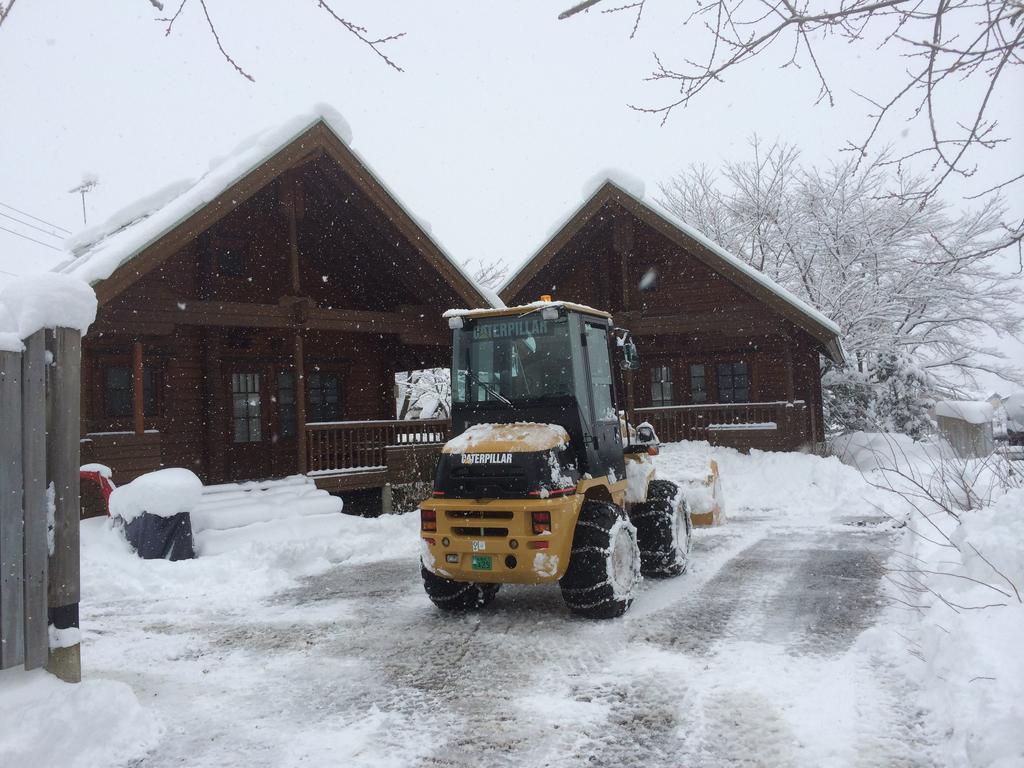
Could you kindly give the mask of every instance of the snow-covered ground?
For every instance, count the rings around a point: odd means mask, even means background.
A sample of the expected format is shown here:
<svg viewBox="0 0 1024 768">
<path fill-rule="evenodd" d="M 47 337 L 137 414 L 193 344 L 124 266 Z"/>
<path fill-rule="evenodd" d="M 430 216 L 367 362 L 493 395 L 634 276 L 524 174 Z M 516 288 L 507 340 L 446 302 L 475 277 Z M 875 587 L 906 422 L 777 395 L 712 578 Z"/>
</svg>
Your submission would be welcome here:
<svg viewBox="0 0 1024 768">
<path fill-rule="evenodd" d="M 893 601 L 884 563 L 907 539 L 883 512 L 900 515 L 898 499 L 872 486 L 860 471 L 833 458 L 714 450 L 724 483 L 727 519 L 720 528 L 697 530 L 690 572 L 674 580 L 647 581 L 629 613 L 619 621 L 589 622 L 568 615 L 556 587 L 503 587 L 492 607 L 478 614 L 442 615 L 425 599 L 418 576 L 418 519 L 413 515 L 365 519 L 330 513 L 251 523 L 247 528 L 274 525 L 273 535 L 239 535 L 193 562 L 140 561 L 103 519 L 83 523 L 83 684 L 69 702 L 56 696 L 60 684 L 39 674 L 6 673 L 0 679 L 0 765 L 378 766 L 924 766 L 997 765 L 985 756 L 1014 754 L 969 720 L 952 734 L 946 720 L 963 711 L 963 703 L 938 701 L 943 686 L 927 682 L 937 671 L 914 656 L 930 624 Z M 7 725 L 22 712 L 56 711 L 92 749 L 76 763 L 31 728 L 14 733 Z M 657 461 L 661 477 L 687 474 L 689 462 L 681 446 L 667 446 Z M 1003 618 L 989 625 L 1004 646 L 1013 642 Z M 963 680 L 975 697 L 994 691 Z M 986 712 L 983 701 L 971 700 L 972 711 Z"/>
</svg>

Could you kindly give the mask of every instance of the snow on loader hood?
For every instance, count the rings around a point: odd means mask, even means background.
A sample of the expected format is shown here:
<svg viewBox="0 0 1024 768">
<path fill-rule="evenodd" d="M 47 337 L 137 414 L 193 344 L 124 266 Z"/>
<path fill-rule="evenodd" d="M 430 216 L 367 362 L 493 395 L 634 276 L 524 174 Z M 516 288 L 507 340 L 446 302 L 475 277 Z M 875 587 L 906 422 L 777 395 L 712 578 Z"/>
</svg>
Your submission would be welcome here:
<svg viewBox="0 0 1024 768">
<path fill-rule="evenodd" d="M 480 424 L 469 427 L 466 431 L 447 442 L 443 449 L 443 453 L 456 454 L 471 452 L 480 452 L 484 453 L 506 451 L 513 447 L 516 451 L 531 452 L 565 448 L 569 441 L 569 436 L 565 429 L 559 425 L 536 423 L 520 422 L 509 424 Z"/>
</svg>

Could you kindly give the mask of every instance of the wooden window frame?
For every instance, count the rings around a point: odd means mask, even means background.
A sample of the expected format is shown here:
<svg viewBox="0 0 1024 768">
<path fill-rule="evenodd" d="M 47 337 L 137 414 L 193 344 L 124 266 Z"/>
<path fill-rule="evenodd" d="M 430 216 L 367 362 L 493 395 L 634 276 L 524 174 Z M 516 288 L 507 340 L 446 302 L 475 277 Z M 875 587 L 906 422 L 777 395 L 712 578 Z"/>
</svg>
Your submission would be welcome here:
<svg viewBox="0 0 1024 768">
<path fill-rule="evenodd" d="M 675 386 L 673 366 L 670 361 L 654 361 L 650 367 L 648 380 L 649 388 L 649 398 L 651 407 L 669 407 L 675 404 Z M 662 378 L 655 381 L 656 372 L 667 374 L 667 378 Z M 665 393 L 666 384 L 668 391 L 667 399 Z M 656 397 L 656 391 L 659 393 Z"/>
<path fill-rule="evenodd" d="M 230 439 L 231 445 L 246 445 L 264 442 L 265 417 L 263 413 L 265 385 L 260 383 L 261 372 L 249 370 L 243 371 L 233 370 L 229 373 L 230 391 L 229 411 L 231 422 Z M 236 396 L 241 395 L 253 395 L 257 395 L 257 402 L 253 413 L 251 404 L 245 404 L 246 415 L 240 418 L 236 407 Z M 252 390 L 236 390 L 236 378 L 247 376 L 255 377 L 256 388 Z M 239 439 L 239 421 L 245 422 L 245 439 Z M 258 428 L 255 438 L 252 429 L 254 420 L 257 424 Z"/>
<path fill-rule="evenodd" d="M 313 365 L 306 368 L 305 375 L 306 419 L 307 423 L 316 423 L 320 421 L 335 421 L 342 420 L 342 415 L 344 411 L 344 389 L 345 375 L 342 371 L 334 367 Z M 313 376 L 329 376 L 337 378 L 337 418 L 325 419 L 313 419 L 314 408 L 312 398 L 314 389 L 313 382 Z"/>
<path fill-rule="evenodd" d="M 702 361 L 691 361 L 686 364 L 687 376 L 687 396 L 689 404 L 703 405 L 709 403 L 711 395 L 708 373 L 709 363 Z M 694 369 L 698 366 L 701 370 L 701 376 L 702 386 L 700 393 L 703 397 L 699 399 L 696 397 Z"/>
<path fill-rule="evenodd" d="M 744 358 L 735 359 L 718 360 L 713 364 L 717 399 L 718 403 L 751 403 L 752 388 L 751 375 L 751 363 Z M 730 369 L 727 375 L 728 380 L 732 382 L 730 387 L 726 387 L 726 391 L 730 391 L 734 394 L 731 399 L 727 400 L 723 398 L 723 373 L 722 368 L 727 365 Z M 740 375 L 745 381 L 745 386 L 741 389 L 745 390 L 745 399 L 735 399 L 736 386 L 735 381 Z M 736 366 L 743 366 L 743 374 L 736 374 Z"/>
</svg>

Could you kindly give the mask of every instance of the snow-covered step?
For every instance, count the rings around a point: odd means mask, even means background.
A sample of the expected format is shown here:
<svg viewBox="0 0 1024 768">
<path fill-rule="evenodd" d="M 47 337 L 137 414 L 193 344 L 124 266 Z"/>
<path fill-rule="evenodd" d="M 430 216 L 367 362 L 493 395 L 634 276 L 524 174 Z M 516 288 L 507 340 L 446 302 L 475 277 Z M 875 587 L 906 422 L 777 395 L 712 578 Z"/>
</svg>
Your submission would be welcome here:
<svg viewBox="0 0 1024 768">
<path fill-rule="evenodd" d="M 222 531 L 270 521 L 342 512 L 342 500 L 318 489 L 311 479 L 301 476 L 295 476 L 279 480 L 216 485 L 204 488 L 199 504 L 190 514 L 194 533 L 216 530 Z"/>
</svg>

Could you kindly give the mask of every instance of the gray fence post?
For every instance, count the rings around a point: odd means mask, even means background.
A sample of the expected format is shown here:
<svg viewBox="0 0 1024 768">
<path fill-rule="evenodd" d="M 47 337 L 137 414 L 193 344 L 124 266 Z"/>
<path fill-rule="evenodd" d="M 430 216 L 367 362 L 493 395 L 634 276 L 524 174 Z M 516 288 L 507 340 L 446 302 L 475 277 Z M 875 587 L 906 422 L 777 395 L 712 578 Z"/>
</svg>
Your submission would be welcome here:
<svg viewBox="0 0 1024 768">
<path fill-rule="evenodd" d="M 41 667 L 46 663 L 48 655 L 48 615 L 47 592 L 48 552 L 47 536 L 48 512 L 46 494 L 46 409 L 45 330 L 40 330 L 25 340 L 25 350 L 22 356 L 22 427 L 24 495 L 24 528 L 25 668 L 29 670 Z"/>
<path fill-rule="evenodd" d="M 79 533 L 80 507 L 79 489 L 80 451 L 80 385 L 81 337 L 77 330 L 58 328 L 49 337 L 54 358 L 48 395 L 50 416 L 47 467 L 48 476 L 55 488 L 54 549 L 49 562 L 48 587 L 49 623 L 58 629 L 78 629 L 79 623 L 80 573 Z M 69 647 L 50 649 L 47 669 L 65 681 L 78 683 L 81 679 L 80 644 L 75 644 Z"/>
<path fill-rule="evenodd" d="M 0 670 L 22 664 L 24 659 L 23 525 L 21 389 L 22 363 L 20 352 L 0 351 Z"/>
</svg>

